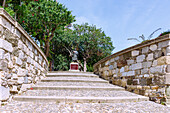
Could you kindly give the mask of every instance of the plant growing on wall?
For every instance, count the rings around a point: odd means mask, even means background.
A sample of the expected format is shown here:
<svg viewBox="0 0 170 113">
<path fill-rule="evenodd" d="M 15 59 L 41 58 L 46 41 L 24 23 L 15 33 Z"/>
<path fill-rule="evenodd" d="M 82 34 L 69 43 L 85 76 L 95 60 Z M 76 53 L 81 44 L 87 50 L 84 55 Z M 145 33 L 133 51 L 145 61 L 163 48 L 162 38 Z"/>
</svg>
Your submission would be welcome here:
<svg viewBox="0 0 170 113">
<path fill-rule="evenodd" d="M 147 39 L 143 34 L 140 36 L 139 35 L 139 39 L 137 38 L 129 38 L 126 40 L 135 40 L 142 43 L 148 40 L 152 40 L 151 39 L 156 32 L 162 29 L 160 28 L 157 29 L 151 33 L 148 37 Z M 141 39 L 143 40 L 138 40 L 140 39 Z"/>
</svg>

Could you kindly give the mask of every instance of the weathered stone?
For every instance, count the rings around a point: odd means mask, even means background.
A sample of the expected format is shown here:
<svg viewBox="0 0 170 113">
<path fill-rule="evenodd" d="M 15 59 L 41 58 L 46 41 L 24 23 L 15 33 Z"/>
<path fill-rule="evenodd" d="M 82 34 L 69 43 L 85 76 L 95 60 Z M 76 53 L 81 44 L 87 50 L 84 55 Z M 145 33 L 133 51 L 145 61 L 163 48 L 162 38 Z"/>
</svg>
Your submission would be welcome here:
<svg viewBox="0 0 170 113">
<path fill-rule="evenodd" d="M 152 63 L 153 62 L 143 62 L 142 65 L 143 68 L 146 68 L 151 67 Z"/>
<path fill-rule="evenodd" d="M 13 74 L 11 79 L 14 80 L 18 80 L 18 78 L 17 74 Z"/>
<path fill-rule="evenodd" d="M 155 57 L 153 58 L 158 58 L 162 56 L 162 51 L 160 50 L 156 51 L 155 52 Z"/>
<path fill-rule="evenodd" d="M 166 53 L 168 54 L 165 55 L 170 55 L 170 47 L 169 45 L 166 49 Z"/>
<path fill-rule="evenodd" d="M 115 60 L 113 57 L 111 60 L 110 58 L 110 63 L 114 62 Z"/>
<path fill-rule="evenodd" d="M 17 83 L 19 84 L 23 84 L 24 82 L 24 77 L 19 77 Z"/>
<path fill-rule="evenodd" d="M 125 72 L 128 72 L 129 70 L 129 66 L 125 66 L 124 69 Z"/>
<path fill-rule="evenodd" d="M 0 87 L 0 101 L 3 101 L 8 99 L 10 94 L 9 92 L 9 88 L 8 88 L 1 86 Z"/>
<path fill-rule="evenodd" d="M 31 59 L 28 55 L 27 59 L 27 63 L 31 64 Z"/>
<path fill-rule="evenodd" d="M 26 70 L 24 69 L 19 68 L 18 71 L 17 75 L 21 77 L 25 76 L 26 74 Z"/>
<path fill-rule="evenodd" d="M 0 59 L 4 59 L 4 55 L 5 51 L 2 49 L 0 49 Z"/>
<path fill-rule="evenodd" d="M 135 63 L 137 64 L 132 64 L 132 70 L 142 69 L 142 63 Z"/>
<path fill-rule="evenodd" d="M 141 74 L 148 74 L 149 73 L 149 69 L 147 68 L 145 68 L 141 70 Z"/>
<path fill-rule="evenodd" d="M 163 73 L 163 70 L 164 66 L 157 66 L 155 67 L 151 67 L 150 69 L 150 73 Z"/>
<path fill-rule="evenodd" d="M 142 78 L 140 80 L 140 84 L 141 86 L 145 86 L 146 84 L 146 79 Z"/>
<path fill-rule="evenodd" d="M 168 39 L 167 41 L 159 42 L 158 44 L 158 48 L 168 47 L 166 46 L 170 45 L 170 41 Z"/>
<path fill-rule="evenodd" d="M 22 65 L 22 60 L 19 58 L 16 59 L 16 64 L 20 66 Z"/>
<path fill-rule="evenodd" d="M 166 84 L 170 85 L 170 73 L 166 73 L 165 76 L 165 84 Z"/>
<path fill-rule="evenodd" d="M 13 93 L 18 93 L 17 86 L 14 86 L 13 84 L 12 89 L 12 90 L 9 91 Z"/>
<path fill-rule="evenodd" d="M 133 79 L 133 85 L 139 85 L 139 79 Z"/>
<path fill-rule="evenodd" d="M 142 48 L 142 53 L 148 53 L 149 51 L 149 47 L 146 47 Z"/>
<path fill-rule="evenodd" d="M 118 59 L 119 61 L 119 56 L 115 57 L 116 62 Z"/>
<path fill-rule="evenodd" d="M 141 70 L 135 70 L 135 75 L 140 75 L 141 74 Z"/>
<path fill-rule="evenodd" d="M 144 74 L 144 77 L 150 77 L 149 74 Z"/>
<path fill-rule="evenodd" d="M 154 60 L 152 65 L 153 67 L 157 66 L 157 60 Z"/>
<path fill-rule="evenodd" d="M 21 91 L 25 91 L 29 88 L 31 88 L 31 84 L 22 84 L 21 89 Z"/>
<path fill-rule="evenodd" d="M 157 64 L 160 65 L 170 64 L 170 56 L 163 56 L 157 59 Z"/>
<path fill-rule="evenodd" d="M 109 70 L 113 70 L 114 69 L 112 64 L 111 66 L 110 64 L 109 69 Z"/>
<path fill-rule="evenodd" d="M 129 71 L 128 73 L 127 71 L 127 76 L 134 76 L 135 75 L 135 71 Z"/>
<path fill-rule="evenodd" d="M 153 60 L 153 53 L 149 53 L 151 54 L 148 54 L 147 59 L 146 57 L 147 61 L 149 61 Z"/>
<path fill-rule="evenodd" d="M 0 48 L 4 49 L 9 52 L 12 52 L 13 50 L 12 44 L 5 40 L 1 39 L 0 40 Z"/>
<path fill-rule="evenodd" d="M 133 56 L 135 56 L 139 55 L 139 51 L 135 50 L 131 52 L 132 57 Z"/>
<path fill-rule="evenodd" d="M 123 76 L 127 76 L 127 72 L 123 72 L 122 75 Z"/>
<path fill-rule="evenodd" d="M 11 36 L 4 38 L 14 46 L 18 46 L 18 40 L 16 36 L 12 35 Z"/>
<path fill-rule="evenodd" d="M 153 51 L 157 50 L 157 46 L 158 45 L 154 44 L 150 46 L 150 50 Z"/>
<path fill-rule="evenodd" d="M 34 56 L 33 52 L 30 51 L 29 54 L 32 59 L 34 58 Z"/>
<path fill-rule="evenodd" d="M 110 64 L 110 61 L 106 61 L 105 64 L 106 66 Z"/>
<path fill-rule="evenodd" d="M 124 72 L 124 68 L 123 66 L 120 70 L 120 73 Z"/>
<path fill-rule="evenodd" d="M 136 60 L 138 63 L 141 62 L 143 62 L 145 59 L 145 55 L 141 55 L 137 57 Z"/>
<path fill-rule="evenodd" d="M 113 66 L 115 68 L 117 68 L 117 62 L 115 62 Z M 45 66 L 44 65 L 44 67 L 45 67 Z"/>
<path fill-rule="evenodd" d="M 7 61 L 11 61 L 11 58 L 9 53 L 6 53 L 4 56 L 4 57 Z"/>
<path fill-rule="evenodd" d="M 127 60 L 127 64 L 129 65 L 134 63 L 134 60 Z"/>
<path fill-rule="evenodd" d="M 0 70 L 5 71 L 7 71 L 7 66 L 8 66 L 7 62 L 6 62 L 3 60 L 1 60 L 0 63 Z"/>
<path fill-rule="evenodd" d="M 11 72 L 10 74 L 7 74 L 6 77 L 8 79 L 10 79 L 12 76 Z"/>
</svg>

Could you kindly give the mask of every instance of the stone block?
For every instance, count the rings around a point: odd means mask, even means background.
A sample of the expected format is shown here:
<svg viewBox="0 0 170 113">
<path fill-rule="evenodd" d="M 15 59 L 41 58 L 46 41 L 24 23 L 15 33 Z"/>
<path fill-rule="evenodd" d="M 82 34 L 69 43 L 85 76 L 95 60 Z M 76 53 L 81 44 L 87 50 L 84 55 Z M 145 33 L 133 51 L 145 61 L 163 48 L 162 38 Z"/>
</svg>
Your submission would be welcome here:
<svg viewBox="0 0 170 113">
<path fill-rule="evenodd" d="M 148 53 L 149 51 L 149 47 L 146 47 L 142 48 L 142 53 Z"/>
<path fill-rule="evenodd" d="M 127 60 L 127 64 L 130 65 L 134 63 L 134 60 Z"/>
<path fill-rule="evenodd" d="M 7 71 L 8 67 L 7 69 L 8 65 L 7 62 L 6 62 L 3 60 L 1 60 L 0 63 L 0 70 L 5 71 Z"/>
<path fill-rule="evenodd" d="M 132 70 L 142 69 L 142 63 L 135 63 L 137 64 L 132 64 L 132 68 L 131 66 Z"/>
<path fill-rule="evenodd" d="M 114 69 L 112 64 L 111 66 L 110 64 L 109 69 L 109 70 L 113 70 Z"/>
<path fill-rule="evenodd" d="M 17 75 L 21 77 L 25 76 L 26 74 L 26 70 L 21 68 L 19 68 L 18 71 Z"/>
<path fill-rule="evenodd" d="M 12 52 L 13 50 L 12 44 L 7 41 L 3 39 L 0 39 L 0 48 L 4 49 L 9 52 Z"/>
<path fill-rule="evenodd" d="M 110 63 L 114 62 L 115 60 L 113 57 L 111 60 L 110 58 Z"/>
<path fill-rule="evenodd" d="M 154 44 L 150 46 L 150 50 L 153 51 L 157 50 L 157 46 L 158 45 Z"/>
<path fill-rule="evenodd" d="M 115 62 L 113 66 L 115 68 L 117 68 L 117 62 Z"/>
<path fill-rule="evenodd" d="M 0 101 L 4 101 L 8 99 L 10 95 L 9 88 L 8 88 L 1 86 L 0 87 Z"/>
<path fill-rule="evenodd" d="M 164 67 L 165 66 L 157 66 L 155 67 L 151 67 L 150 69 L 150 73 L 163 73 Z"/>
<path fill-rule="evenodd" d="M 140 75 L 141 74 L 141 70 L 135 70 L 135 75 Z"/>
<path fill-rule="evenodd" d="M 9 62 L 8 63 L 8 68 L 11 69 L 13 68 L 13 62 L 11 61 Z"/>
<path fill-rule="evenodd" d="M 154 66 L 152 67 L 157 66 L 158 62 L 157 64 L 157 60 L 154 60 L 152 66 Z"/>
<path fill-rule="evenodd" d="M 17 83 L 19 84 L 23 84 L 24 82 L 24 77 L 18 77 L 18 79 Z"/>
<path fill-rule="evenodd" d="M 127 76 L 134 76 L 135 75 L 135 71 L 129 71 L 128 73 L 127 71 Z"/>
<path fill-rule="evenodd" d="M 163 65 L 170 64 L 170 56 L 163 56 L 157 59 L 157 64 L 159 65 Z"/>
<path fill-rule="evenodd" d="M 133 85 L 139 85 L 139 79 L 133 79 Z"/>
<path fill-rule="evenodd" d="M 10 53 L 6 53 L 4 56 L 4 59 L 8 60 L 6 61 L 11 61 Z"/>
<path fill-rule="evenodd" d="M 2 49 L 0 49 L 0 59 L 4 59 L 4 55 L 5 51 Z"/>
<path fill-rule="evenodd" d="M 145 86 L 147 83 L 146 79 L 145 78 L 141 78 L 140 80 L 140 84 L 141 86 Z"/>
<path fill-rule="evenodd" d="M 136 60 L 138 63 L 141 62 L 143 62 L 145 59 L 145 55 L 141 55 L 137 57 Z"/>
<path fill-rule="evenodd" d="M 146 68 L 151 67 L 152 63 L 153 62 L 143 62 L 142 65 L 143 68 Z"/>
<path fill-rule="evenodd" d="M 13 85 L 11 90 L 9 91 L 13 93 L 18 93 L 18 91 L 17 86 L 15 86 Z"/>
<path fill-rule="evenodd" d="M 148 74 L 149 73 L 149 69 L 147 68 L 145 68 L 141 70 L 141 74 Z"/>
<path fill-rule="evenodd" d="M 106 66 L 110 64 L 110 61 L 106 61 L 105 64 Z"/>
<path fill-rule="evenodd" d="M 120 70 L 120 73 L 124 72 L 124 68 L 123 66 Z"/>
<path fill-rule="evenodd" d="M 22 65 L 22 60 L 20 58 L 16 58 L 16 62 L 15 63 L 20 66 Z"/>
<path fill-rule="evenodd" d="M 153 60 L 154 56 L 153 58 L 153 53 L 149 53 L 151 54 L 148 54 L 147 59 L 146 57 L 147 61 L 149 61 Z"/>
<path fill-rule="evenodd" d="M 158 44 L 158 48 L 161 48 L 166 47 L 170 45 L 170 41 L 168 39 L 167 41 L 159 42 Z"/>
<path fill-rule="evenodd" d="M 119 56 L 117 56 L 116 58 L 115 56 L 115 61 L 119 60 Z"/>
<path fill-rule="evenodd" d="M 134 56 L 138 56 L 139 55 L 139 51 L 135 50 L 131 52 L 131 55 Z"/>
<path fill-rule="evenodd" d="M 144 74 L 144 77 L 150 77 L 149 74 Z"/>
<path fill-rule="evenodd" d="M 166 53 L 168 54 L 165 55 L 170 55 L 170 47 L 169 45 L 166 49 Z"/>
<path fill-rule="evenodd" d="M 156 50 L 155 53 L 154 58 L 158 58 L 162 56 L 162 51 L 160 50 Z"/>
<path fill-rule="evenodd" d="M 127 72 L 123 72 L 122 74 L 123 78 L 125 76 L 127 76 Z"/>
<path fill-rule="evenodd" d="M 31 88 L 31 84 L 22 84 L 21 89 L 21 91 L 25 91 L 29 88 Z"/>
<path fill-rule="evenodd" d="M 166 73 L 165 76 L 165 84 L 166 84 L 170 85 L 170 73 Z"/>
</svg>

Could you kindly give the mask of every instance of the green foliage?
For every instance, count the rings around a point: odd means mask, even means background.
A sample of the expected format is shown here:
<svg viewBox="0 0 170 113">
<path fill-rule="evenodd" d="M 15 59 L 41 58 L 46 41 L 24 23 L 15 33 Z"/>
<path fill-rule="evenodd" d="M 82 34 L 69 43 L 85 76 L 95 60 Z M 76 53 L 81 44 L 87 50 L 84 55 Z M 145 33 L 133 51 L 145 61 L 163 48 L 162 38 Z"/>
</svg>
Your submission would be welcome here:
<svg viewBox="0 0 170 113">
<path fill-rule="evenodd" d="M 160 34 L 159 36 L 163 36 L 170 33 L 170 30 L 169 30 L 167 31 L 166 31 Z"/>
<path fill-rule="evenodd" d="M 60 51 L 62 50 L 66 51 L 62 53 L 62 54 L 66 52 L 68 53 L 64 55 L 69 55 L 69 52 L 75 50 L 77 50 L 79 53 L 78 59 L 82 61 L 83 63 L 87 62 L 87 70 L 89 71 L 93 71 L 93 64 L 100 60 L 102 58 L 107 56 L 111 54 L 111 53 L 114 48 L 112 45 L 111 38 L 106 36 L 104 32 L 100 29 L 97 29 L 96 26 L 92 25 L 88 25 L 88 23 L 84 23 L 86 24 L 79 25 L 77 24 L 73 25 L 73 30 L 67 29 L 64 33 L 60 34 L 59 38 L 58 39 L 60 40 L 56 40 L 56 44 L 59 45 L 65 49 L 58 50 Z M 70 61 L 69 59 L 68 61 Z"/>
<path fill-rule="evenodd" d="M 64 26 L 66 26 L 74 21 L 74 16 L 72 16 L 71 11 L 67 11 L 69 10 L 63 5 L 52 0 L 38 0 L 34 1 L 31 1 L 29 4 L 23 3 L 21 7 L 20 8 L 18 17 L 18 21 L 25 29 L 30 35 L 40 42 L 41 49 L 44 50 L 45 53 L 47 57 L 50 57 L 50 41 L 55 37 L 53 36 L 57 36 L 58 31 L 62 29 L 63 30 L 64 30 Z M 24 12 L 21 11 L 25 10 L 24 11 Z"/>
<path fill-rule="evenodd" d="M 63 54 L 58 54 L 60 55 L 55 55 L 56 59 L 55 57 L 54 68 L 56 70 L 62 70 L 62 71 L 70 69 L 68 68 L 69 62 L 67 61 L 67 57 L 62 55 Z"/>
<path fill-rule="evenodd" d="M 14 19 L 15 13 L 11 8 L 7 7 L 4 8 Z M 1 5 L 0 8 L 3 8 Z"/>
</svg>

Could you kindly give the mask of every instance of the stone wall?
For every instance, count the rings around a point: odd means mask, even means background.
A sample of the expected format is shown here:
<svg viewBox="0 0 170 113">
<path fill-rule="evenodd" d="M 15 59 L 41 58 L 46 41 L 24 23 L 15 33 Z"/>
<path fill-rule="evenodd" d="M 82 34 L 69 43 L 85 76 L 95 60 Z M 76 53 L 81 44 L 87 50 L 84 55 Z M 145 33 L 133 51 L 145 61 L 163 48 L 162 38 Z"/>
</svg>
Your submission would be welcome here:
<svg viewBox="0 0 170 113">
<path fill-rule="evenodd" d="M 0 101 L 2 101 L 6 100 L 13 94 L 20 93 L 30 87 L 32 86 L 30 85 L 36 83 L 39 79 L 43 78 L 48 69 L 48 62 L 44 54 L 38 46 L 33 40 L 20 25 L 20 24 L 13 19 L 4 9 L 0 8 Z"/>
<path fill-rule="evenodd" d="M 151 97 L 150 98 L 150 100 L 153 100 L 158 102 L 162 101 L 166 98 L 170 98 L 168 96 L 168 92 L 170 92 L 168 88 L 170 83 L 170 74 L 169 76 L 170 70 L 170 36 L 169 34 L 157 38 L 152 40 L 150 40 L 128 48 L 105 58 L 98 62 L 94 65 L 94 72 L 99 75 L 103 78 L 110 81 L 112 83 L 126 88 L 126 90 L 142 95 Z"/>
</svg>

